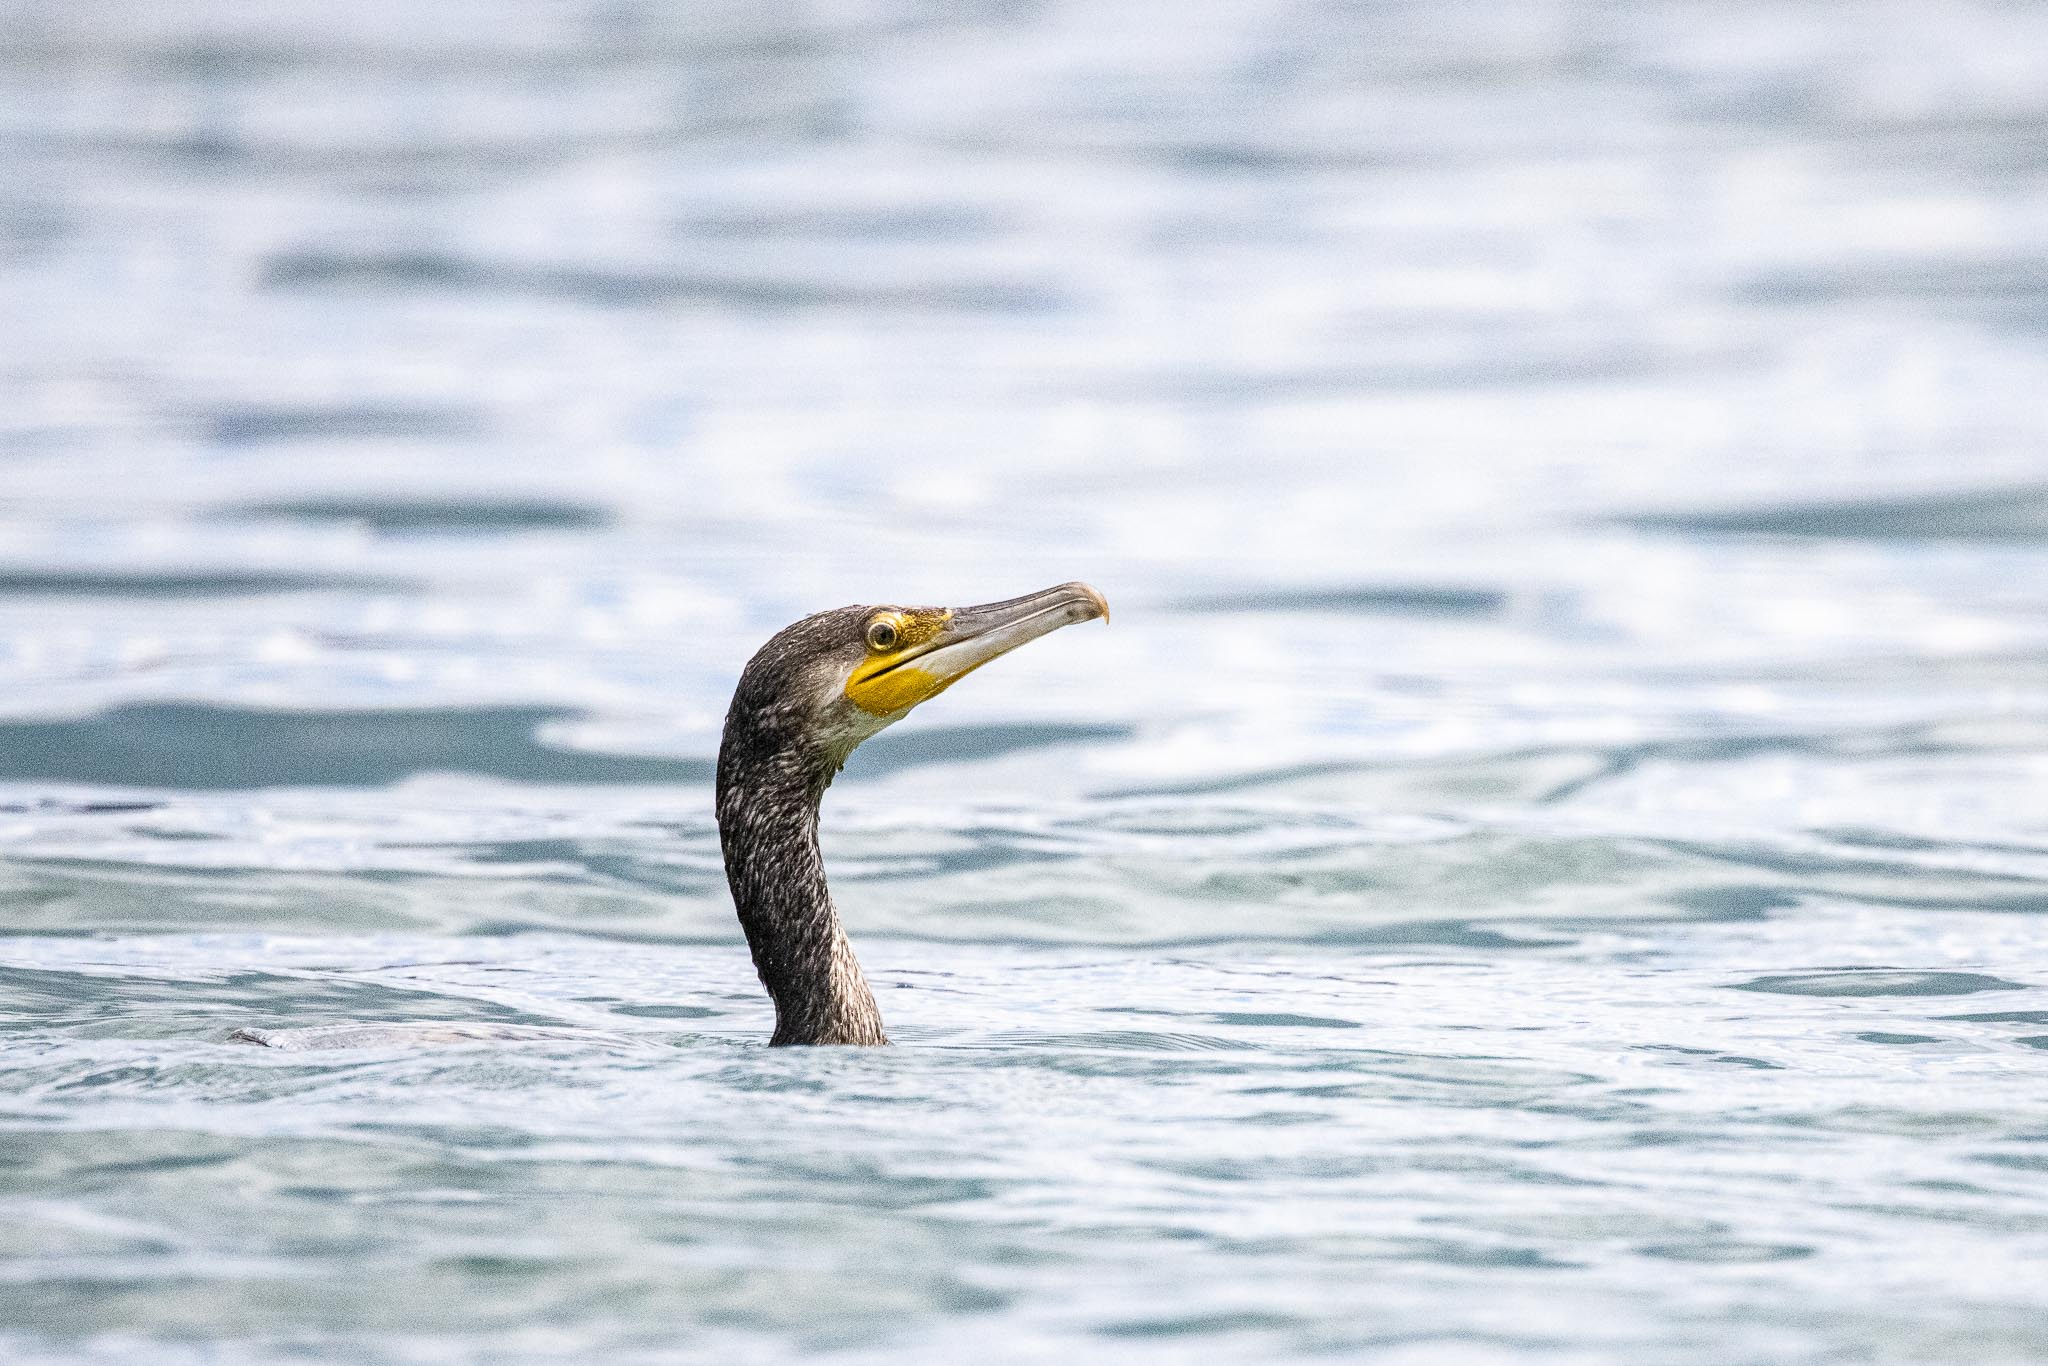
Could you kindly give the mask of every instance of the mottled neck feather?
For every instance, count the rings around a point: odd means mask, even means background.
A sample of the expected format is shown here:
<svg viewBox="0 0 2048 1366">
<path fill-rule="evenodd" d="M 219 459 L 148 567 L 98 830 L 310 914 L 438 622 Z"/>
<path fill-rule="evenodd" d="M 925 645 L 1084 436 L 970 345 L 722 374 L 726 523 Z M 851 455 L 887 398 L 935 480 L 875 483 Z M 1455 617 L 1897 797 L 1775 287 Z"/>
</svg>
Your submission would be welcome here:
<svg viewBox="0 0 2048 1366">
<path fill-rule="evenodd" d="M 717 814 L 728 881 L 761 980 L 775 1005 L 778 1020 L 771 1044 L 887 1044 L 879 1010 L 844 932 L 827 886 L 818 837 L 819 803 L 837 765 L 828 755 L 778 734 L 778 728 L 736 715 L 729 717 L 721 747 L 717 784 Z"/>
</svg>

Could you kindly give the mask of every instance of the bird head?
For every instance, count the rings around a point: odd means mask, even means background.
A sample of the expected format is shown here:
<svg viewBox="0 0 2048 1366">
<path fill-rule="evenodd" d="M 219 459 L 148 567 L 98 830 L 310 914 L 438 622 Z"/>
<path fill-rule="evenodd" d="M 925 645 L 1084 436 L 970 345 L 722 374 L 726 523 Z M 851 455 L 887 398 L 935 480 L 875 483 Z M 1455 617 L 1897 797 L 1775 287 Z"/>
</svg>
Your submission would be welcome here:
<svg viewBox="0 0 2048 1366">
<path fill-rule="evenodd" d="M 735 694 L 727 731 L 740 724 L 776 731 L 784 749 L 793 740 L 837 769 L 857 745 L 984 664 L 1065 625 L 1109 616 L 1107 602 L 1093 587 L 1075 581 L 1007 601 L 962 608 L 849 606 L 803 618 L 772 637 L 749 662 Z"/>
</svg>

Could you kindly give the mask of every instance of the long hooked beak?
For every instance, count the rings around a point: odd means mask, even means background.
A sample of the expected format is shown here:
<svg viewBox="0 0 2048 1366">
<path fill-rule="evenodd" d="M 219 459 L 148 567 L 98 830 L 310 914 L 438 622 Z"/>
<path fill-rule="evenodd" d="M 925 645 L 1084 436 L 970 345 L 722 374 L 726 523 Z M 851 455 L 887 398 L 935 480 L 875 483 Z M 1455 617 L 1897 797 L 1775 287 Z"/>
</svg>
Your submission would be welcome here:
<svg viewBox="0 0 2048 1366">
<path fill-rule="evenodd" d="M 865 665 L 847 686 L 848 696 L 865 710 L 880 715 L 893 715 L 929 699 L 983 664 L 1064 626 L 1110 616 L 1108 604 L 1101 594 L 1085 583 L 1071 582 L 1019 598 L 949 611 L 937 631 L 919 643 Z"/>
</svg>

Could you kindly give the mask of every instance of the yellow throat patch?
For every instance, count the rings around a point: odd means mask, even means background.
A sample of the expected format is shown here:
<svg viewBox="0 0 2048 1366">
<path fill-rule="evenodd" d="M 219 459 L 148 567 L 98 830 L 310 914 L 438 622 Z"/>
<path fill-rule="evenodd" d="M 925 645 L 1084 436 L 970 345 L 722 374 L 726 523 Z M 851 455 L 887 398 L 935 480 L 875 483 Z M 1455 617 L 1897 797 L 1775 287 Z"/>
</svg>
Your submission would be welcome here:
<svg viewBox="0 0 2048 1366">
<path fill-rule="evenodd" d="M 962 674 L 947 676 L 919 667 L 918 658 L 954 615 L 950 609 L 887 609 L 871 615 L 867 624 L 869 655 L 852 673 L 844 686 L 845 696 L 862 710 L 878 716 L 892 716 L 936 695 Z"/>
</svg>

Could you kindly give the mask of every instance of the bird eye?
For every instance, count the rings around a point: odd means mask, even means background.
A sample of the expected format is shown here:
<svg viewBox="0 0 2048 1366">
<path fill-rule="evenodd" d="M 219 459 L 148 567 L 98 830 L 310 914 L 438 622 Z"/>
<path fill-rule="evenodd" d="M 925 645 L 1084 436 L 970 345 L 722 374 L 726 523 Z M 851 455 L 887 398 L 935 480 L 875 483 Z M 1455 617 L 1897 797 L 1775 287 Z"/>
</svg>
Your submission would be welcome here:
<svg viewBox="0 0 2048 1366">
<path fill-rule="evenodd" d="M 870 623 L 866 633 L 866 638 L 870 647 L 875 650 L 887 650 L 893 648 L 898 640 L 898 631 L 894 624 L 885 619 L 878 619 Z"/>
</svg>

